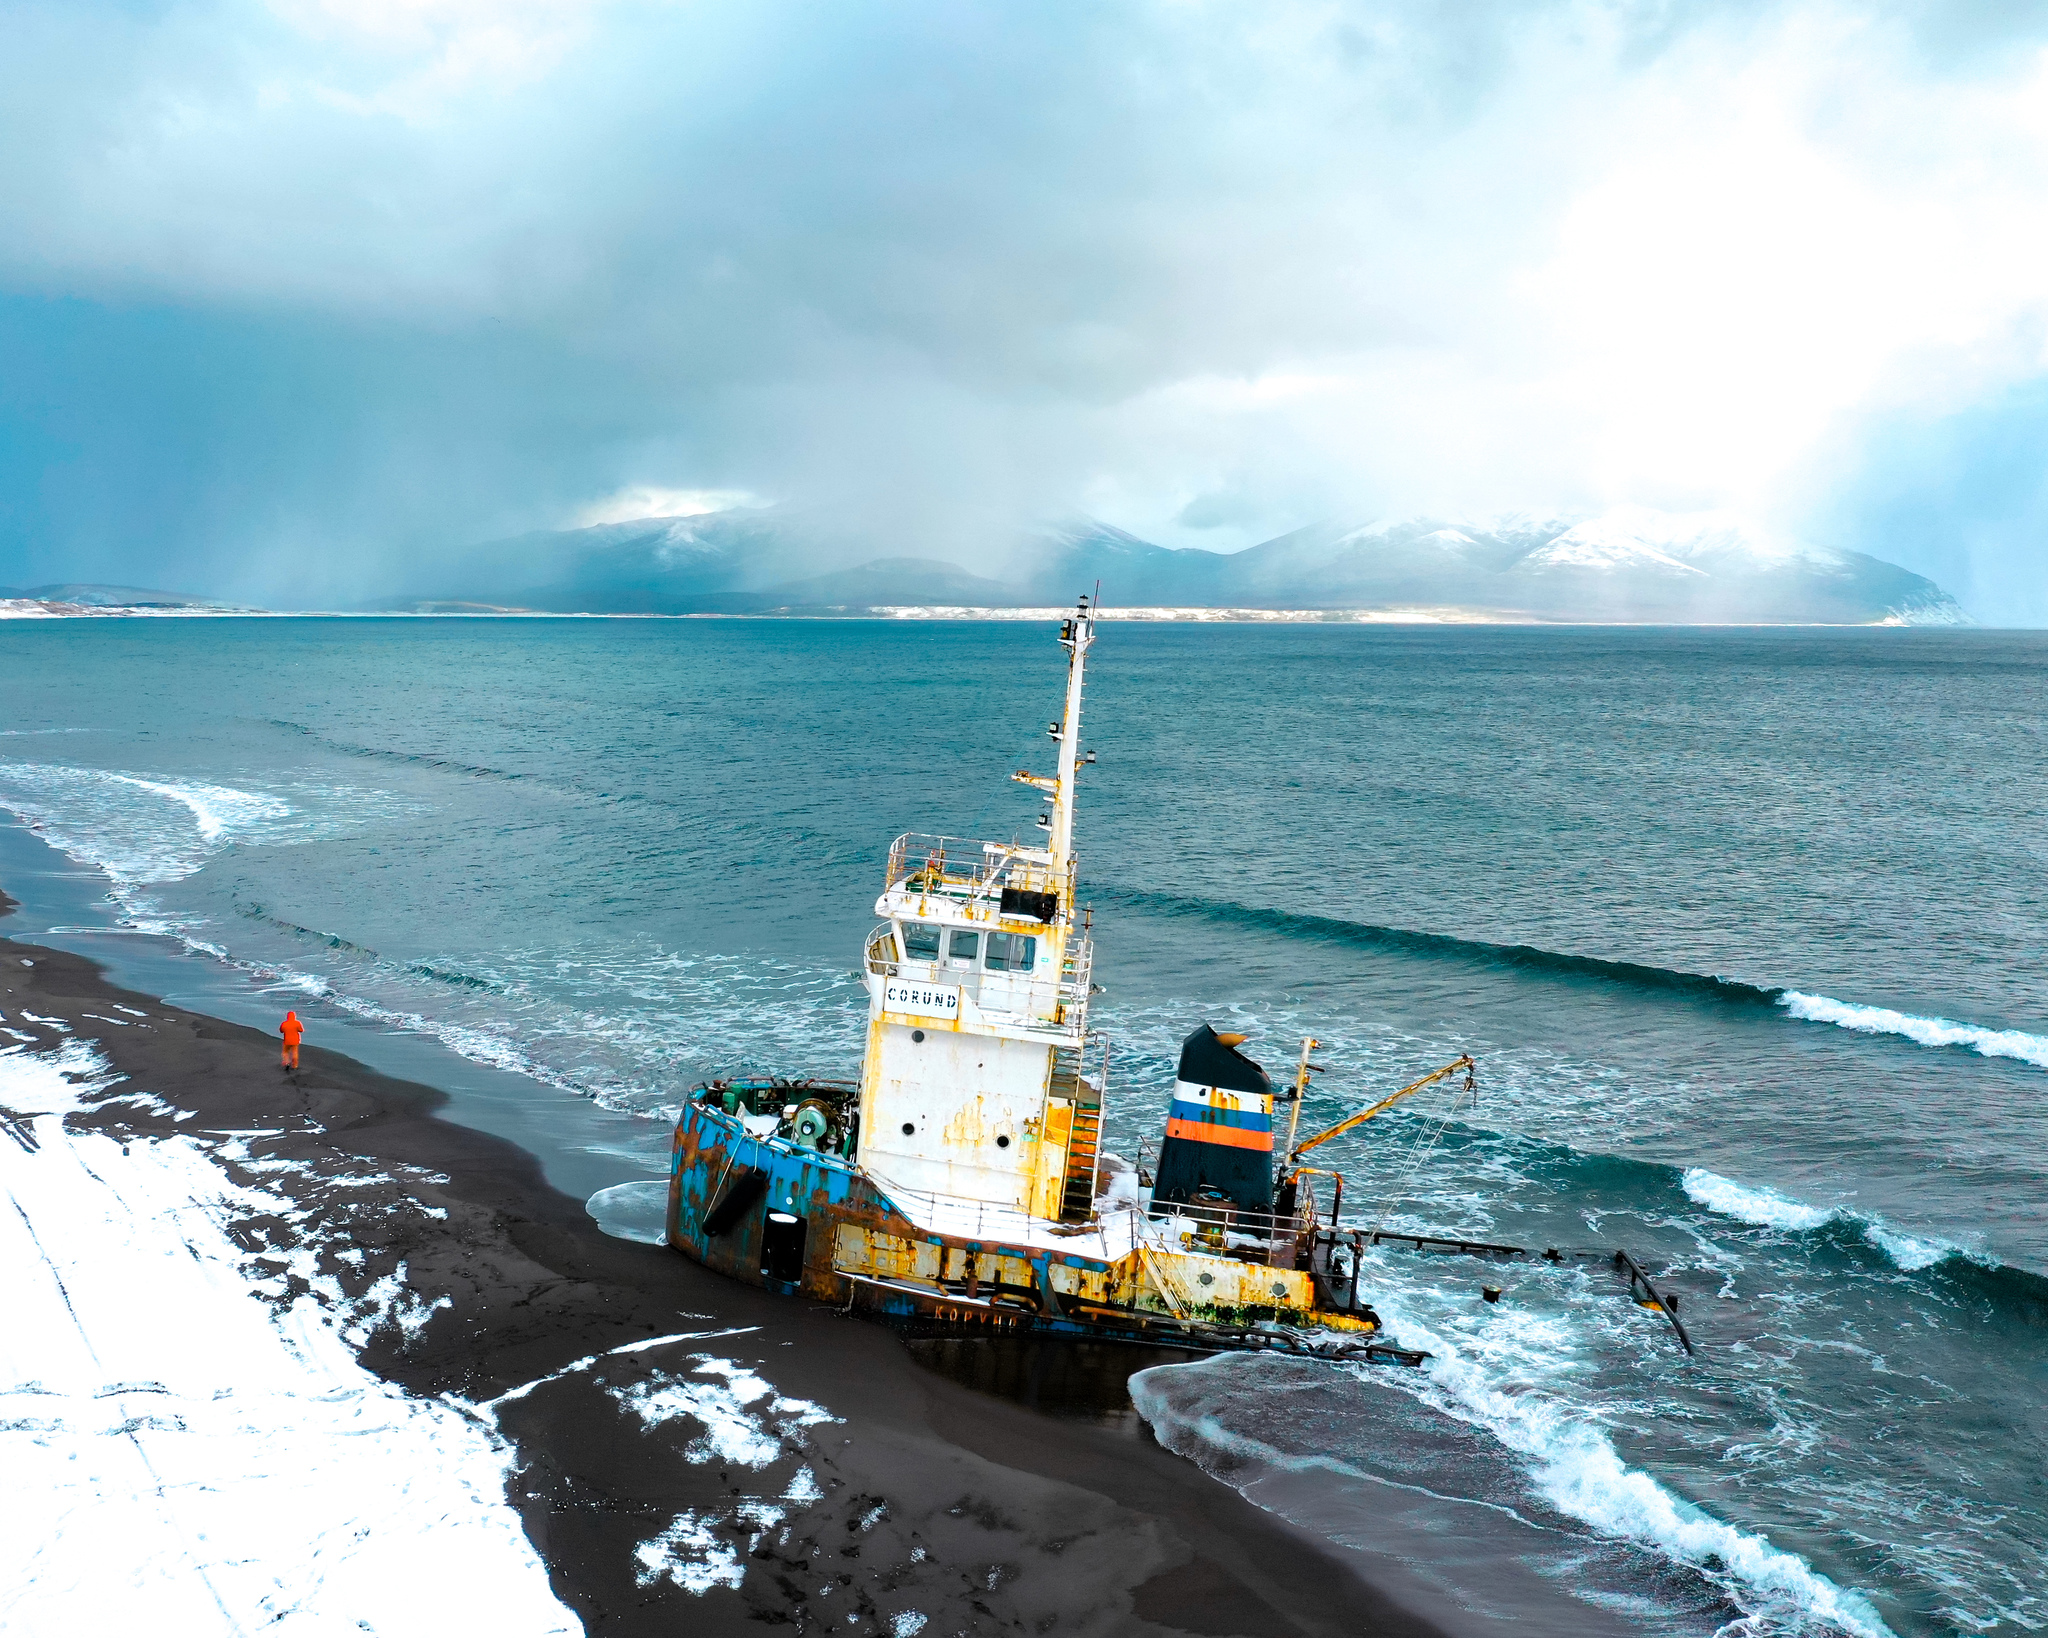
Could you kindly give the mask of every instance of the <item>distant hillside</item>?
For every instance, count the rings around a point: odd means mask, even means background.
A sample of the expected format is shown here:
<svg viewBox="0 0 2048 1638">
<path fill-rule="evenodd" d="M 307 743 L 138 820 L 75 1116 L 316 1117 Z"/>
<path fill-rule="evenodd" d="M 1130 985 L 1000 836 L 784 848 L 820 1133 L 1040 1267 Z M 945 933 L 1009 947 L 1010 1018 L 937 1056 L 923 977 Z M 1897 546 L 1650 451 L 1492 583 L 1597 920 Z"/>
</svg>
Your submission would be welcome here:
<svg viewBox="0 0 2048 1638">
<path fill-rule="evenodd" d="M 57 603 L 90 608 L 210 608 L 222 606 L 217 600 L 199 596 L 137 587 L 83 583 L 52 583 L 24 589 L 0 587 L 0 599 Z"/>
<path fill-rule="evenodd" d="M 83 583 L 56 583 L 27 588 L 0 587 L 0 619 L 94 616 L 201 614 L 253 611 L 207 598 L 146 588 Z"/>
<path fill-rule="evenodd" d="M 889 552 L 884 534 L 849 529 L 827 511 L 772 508 L 530 535 L 466 551 L 415 592 L 382 607 L 489 605 L 553 612 L 660 613 L 854 612 L 883 607 L 1014 607 L 1061 604 L 1099 582 L 1110 605 L 1200 609 L 1366 611 L 1455 610 L 1465 617 L 1549 621 L 1688 623 L 1967 623 L 1954 599 L 1926 578 L 1866 555 L 1777 537 L 1725 514 L 1674 515 L 1627 507 L 1589 519 L 1514 516 L 1478 522 L 1434 519 L 1313 525 L 1234 554 L 1162 547 L 1091 519 L 1077 518 L 961 548 L 975 566 Z"/>
</svg>

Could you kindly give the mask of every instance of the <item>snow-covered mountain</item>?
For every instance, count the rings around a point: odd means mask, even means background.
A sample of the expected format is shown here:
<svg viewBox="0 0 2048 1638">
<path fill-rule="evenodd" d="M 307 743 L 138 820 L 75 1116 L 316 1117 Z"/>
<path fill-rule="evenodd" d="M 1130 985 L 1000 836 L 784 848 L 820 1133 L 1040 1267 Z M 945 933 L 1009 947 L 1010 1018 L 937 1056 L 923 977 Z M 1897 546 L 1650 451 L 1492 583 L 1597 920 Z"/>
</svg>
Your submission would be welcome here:
<svg viewBox="0 0 2048 1638">
<path fill-rule="evenodd" d="M 598 612 L 751 612 L 942 604 L 998 607 L 1060 604 L 1098 582 L 1111 605 L 1302 610 L 1456 609 L 1476 618 L 1652 623 L 1967 623 L 1961 607 L 1931 580 L 1864 554 L 1791 539 L 1726 513 L 1674 514 L 1626 506 L 1581 519 L 1524 513 L 1481 519 L 1432 518 L 1318 523 L 1233 554 L 1161 547 L 1091 518 L 1071 517 L 1020 529 L 998 539 L 962 541 L 946 560 L 907 554 L 886 528 L 853 527 L 825 509 L 765 508 L 528 536 L 465 553 L 418 595 L 540 609 Z"/>
<path fill-rule="evenodd" d="M 1954 623 L 1967 619 L 1951 597 L 1926 578 L 1866 555 L 1778 536 L 1725 513 L 1670 514 L 1630 506 L 1580 519 L 1521 514 L 1489 519 L 1414 519 L 1313 525 L 1229 557 L 1213 591 L 1234 605 L 1307 608 L 1457 607 L 1551 621 L 1711 623 Z"/>
</svg>

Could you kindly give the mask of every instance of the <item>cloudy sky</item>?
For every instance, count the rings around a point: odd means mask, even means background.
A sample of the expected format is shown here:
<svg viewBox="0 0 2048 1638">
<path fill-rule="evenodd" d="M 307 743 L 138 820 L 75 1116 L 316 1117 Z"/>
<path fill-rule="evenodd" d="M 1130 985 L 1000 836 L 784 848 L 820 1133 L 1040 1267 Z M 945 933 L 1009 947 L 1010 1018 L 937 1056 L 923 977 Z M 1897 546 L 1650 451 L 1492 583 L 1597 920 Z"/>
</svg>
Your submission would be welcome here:
<svg viewBox="0 0 2048 1638">
<path fill-rule="evenodd" d="M 1082 508 L 1165 544 L 1235 548 L 1322 516 L 1476 515 L 1503 508 L 1722 507 L 1933 574 L 1985 619 L 2048 621 L 2048 6 L 2003 3 L 1381 3 L 1175 0 L 786 4 L 766 0 L 9 0 L 0 26 L 0 582 L 118 580 L 278 598 L 398 590 L 421 553 L 534 528 L 747 500 L 806 499 L 869 514 L 907 548 L 943 554 L 1012 517 Z"/>
</svg>

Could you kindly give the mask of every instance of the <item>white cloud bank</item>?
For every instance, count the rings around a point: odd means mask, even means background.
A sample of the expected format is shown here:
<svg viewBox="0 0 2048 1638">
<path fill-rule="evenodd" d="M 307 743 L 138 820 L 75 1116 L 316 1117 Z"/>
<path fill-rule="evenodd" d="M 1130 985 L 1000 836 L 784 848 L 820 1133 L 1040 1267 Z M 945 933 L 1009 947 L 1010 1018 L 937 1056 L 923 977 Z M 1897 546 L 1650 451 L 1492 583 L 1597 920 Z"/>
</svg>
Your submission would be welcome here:
<svg viewBox="0 0 2048 1638">
<path fill-rule="evenodd" d="M 1331 509 L 1378 513 L 1613 506 L 1728 507 L 1794 528 L 1837 511 L 1875 426 L 1979 405 L 2048 371 L 2048 29 L 2028 12 L 1827 0 L 1695 9 L 1613 0 L 1480 8 L 1394 3 L 815 6 L 606 4 L 599 0 L 198 0 L 143 16 L 96 5 L 29 5 L 0 26 L 14 78 L 0 134 L 18 161 L 0 176 L 0 276 L 18 290 L 269 316 L 467 345 L 544 383 L 496 459 L 463 443 L 483 417 L 442 382 L 402 381 L 406 447 L 442 450 L 431 481 L 354 469 L 398 515 L 616 516 L 598 497 L 640 490 L 838 496 L 958 522 L 1076 504 L 1175 544 L 1239 545 Z M 500 417 L 504 382 L 476 385 Z"/>
</svg>

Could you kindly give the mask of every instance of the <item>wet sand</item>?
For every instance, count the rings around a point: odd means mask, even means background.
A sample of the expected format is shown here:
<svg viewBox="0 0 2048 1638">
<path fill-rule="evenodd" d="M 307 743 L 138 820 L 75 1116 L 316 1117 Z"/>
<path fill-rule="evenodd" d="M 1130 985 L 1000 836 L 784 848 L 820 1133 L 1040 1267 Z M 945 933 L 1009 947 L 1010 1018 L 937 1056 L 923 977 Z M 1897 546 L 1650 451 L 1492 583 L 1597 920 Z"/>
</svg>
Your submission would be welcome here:
<svg viewBox="0 0 2048 1638">
<path fill-rule="evenodd" d="M 0 939 L 0 1009 L 42 1049 L 63 1038 L 51 1019 L 96 1045 L 131 1090 L 170 1107 L 115 1102 L 69 1121 L 107 1131 L 240 1145 L 228 1172 L 314 1210 L 321 1270 L 353 1297 L 394 1273 L 433 1313 L 409 1333 L 394 1323 L 371 1334 L 363 1363 L 409 1391 L 478 1405 L 517 1451 L 509 1494 L 561 1597 L 594 1633 L 711 1635 L 788 1624 L 804 1631 L 1192 1634 L 1254 1638 L 1437 1632 L 1362 1579 L 1356 1560 L 1256 1508 L 1155 1443 L 1123 1405 L 1122 1377 L 1159 1359 L 1145 1351 L 1021 1342 L 917 1341 L 807 1301 L 770 1296 L 709 1273 L 668 1250 L 604 1236 L 576 1200 L 548 1188 L 533 1157 L 504 1141 L 435 1118 L 443 1096 L 308 1044 L 299 1071 L 282 1071 L 274 1038 L 110 986 L 83 957 Z M 282 1215 L 232 1225 L 251 1252 L 283 1247 L 303 1230 Z"/>
</svg>

